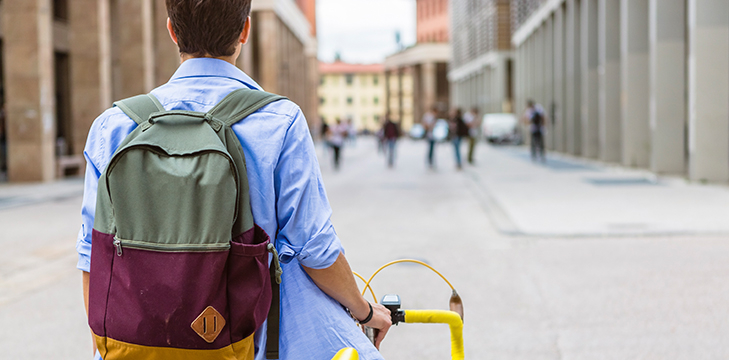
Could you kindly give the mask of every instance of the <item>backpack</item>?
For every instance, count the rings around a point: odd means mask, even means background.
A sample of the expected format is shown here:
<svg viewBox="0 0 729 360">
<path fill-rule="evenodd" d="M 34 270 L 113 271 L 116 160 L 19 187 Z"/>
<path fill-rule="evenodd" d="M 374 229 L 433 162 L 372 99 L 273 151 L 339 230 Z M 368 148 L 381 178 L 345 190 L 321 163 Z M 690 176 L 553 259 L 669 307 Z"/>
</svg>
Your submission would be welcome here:
<svg viewBox="0 0 729 360">
<path fill-rule="evenodd" d="M 95 221 L 92 236 L 89 306 L 89 323 L 103 359 L 253 359 L 254 349 L 253 333 L 266 320 L 272 300 L 272 273 L 276 284 L 280 283 L 281 272 L 275 248 L 264 230 L 253 223 L 244 152 L 231 126 L 265 105 L 285 98 L 257 90 L 241 89 L 233 92 L 207 113 L 184 111 L 166 111 L 152 95 L 142 95 L 114 103 L 139 125 L 122 142 L 99 179 Z M 269 253 L 273 253 L 274 266 L 269 269 Z"/>
<path fill-rule="evenodd" d="M 541 111 L 534 110 L 533 115 L 532 113 L 531 121 L 532 125 L 535 125 L 539 130 L 544 124 L 544 117 Z"/>
</svg>

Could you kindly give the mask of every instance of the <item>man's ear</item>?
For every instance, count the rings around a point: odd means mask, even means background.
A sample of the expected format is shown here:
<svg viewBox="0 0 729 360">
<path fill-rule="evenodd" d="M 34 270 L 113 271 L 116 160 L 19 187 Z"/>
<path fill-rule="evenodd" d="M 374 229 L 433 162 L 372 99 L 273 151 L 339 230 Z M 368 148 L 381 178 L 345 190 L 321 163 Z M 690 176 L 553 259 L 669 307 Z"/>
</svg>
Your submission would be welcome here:
<svg viewBox="0 0 729 360">
<path fill-rule="evenodd" d="M 170 37 L 175 44 L 178 44 L 177 36 L 174 31 L 171 22 L 171 21 L 168 17 L 167 22 L 167 27 Z"/>
<path fill-rule="evenodd" d="M 242 32 L 240 38 L 240 42 L 241 44 L 245 44 L 248 42 L 251 30 L 251 17 L 249 16 L 246 20 L 243 31 Z"/>
</svg>

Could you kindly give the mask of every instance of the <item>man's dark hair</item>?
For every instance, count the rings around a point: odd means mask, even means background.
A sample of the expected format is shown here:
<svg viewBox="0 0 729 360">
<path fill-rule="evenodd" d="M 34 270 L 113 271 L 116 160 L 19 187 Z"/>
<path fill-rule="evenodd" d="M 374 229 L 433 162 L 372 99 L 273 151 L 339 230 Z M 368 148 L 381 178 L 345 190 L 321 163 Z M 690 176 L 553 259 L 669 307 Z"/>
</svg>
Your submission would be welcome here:
<svg viewBox="0 0 729 360">
<path fill-rule="evenodd" d="M 180 52 L 197 57 L 207 56 L 216 57 L 230 56 L 234 54 L 239 37 L 243 30 L 246 21 L 251 11 L 251 0 L 166 0 L 167 11 L 174 31 L 177 37 Z"/>
</svg>

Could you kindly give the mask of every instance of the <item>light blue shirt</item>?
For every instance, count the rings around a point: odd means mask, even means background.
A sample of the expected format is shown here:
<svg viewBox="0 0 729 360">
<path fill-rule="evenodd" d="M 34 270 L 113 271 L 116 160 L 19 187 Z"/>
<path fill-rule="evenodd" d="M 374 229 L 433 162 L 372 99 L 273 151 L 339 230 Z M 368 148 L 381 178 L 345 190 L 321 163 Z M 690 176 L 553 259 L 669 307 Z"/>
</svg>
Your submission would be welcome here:
<svg viewBox="0 0 729 360">
<path fill-rule="evenodd" d="M 285 360 L 330 360 L 340 348 L 353 347 L 359 351 L 361 359 L 383 359 L 338 302 L 321 291 L 299 265 L 315 269 L 327 268 L 333 264 L 343 249 L 330 220 L 331 210 L 324 188 L 314 147 L 306 121 L 299 107 L 290 101 L 278 101 L 264 107 L 232 127 L 244 149 L 254 219 L 275 241 L 284 272 L 281 290 L 280 357 Z M 206 112 L 234 90 L 245 87 L 261 90 L 260 86 L 238 68 L 224 61 L 215 59 L 189 59 L 182 64 L 168 83 L 151 92 L 167 110 L 185 110 Z M 84 152 L 87 162 L 82 213 L 82 224 L 76 247 L 79 254 L 78 269 L 89 272 L 91 248 L 91 233 L 93 228 L 98 180 L 122 140 L 138 126 L 118 108 L 111 108 L 99 116 L 91 127 Z M 265 323 L 256 334 L 256 360 L 265 358 L 265 338 Z"/>
</svg>

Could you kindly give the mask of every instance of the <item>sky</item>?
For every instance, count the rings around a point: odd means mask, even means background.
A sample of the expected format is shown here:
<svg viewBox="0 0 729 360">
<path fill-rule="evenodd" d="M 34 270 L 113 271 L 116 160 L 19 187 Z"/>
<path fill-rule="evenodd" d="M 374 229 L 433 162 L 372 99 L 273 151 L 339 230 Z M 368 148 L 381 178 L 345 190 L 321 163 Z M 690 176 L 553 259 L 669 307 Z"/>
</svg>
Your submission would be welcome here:
<svg viewBox="0 0 729 360">
<path fill-rule="evenodd" d="M 328 62 L 333 62 L 336 52 L 340 53 L 343 61 L 353 63 L 378 63 L 383 62 L 385 57 L 396 52 L 397 48 L 395 33 L 399 30 L 403 44 L 407 46 L 414 44 L 416 39 L 416 25 L 415 0 L 317 0 L 317 35 L 319 46 L 319 59 Z"/>
</svg>

